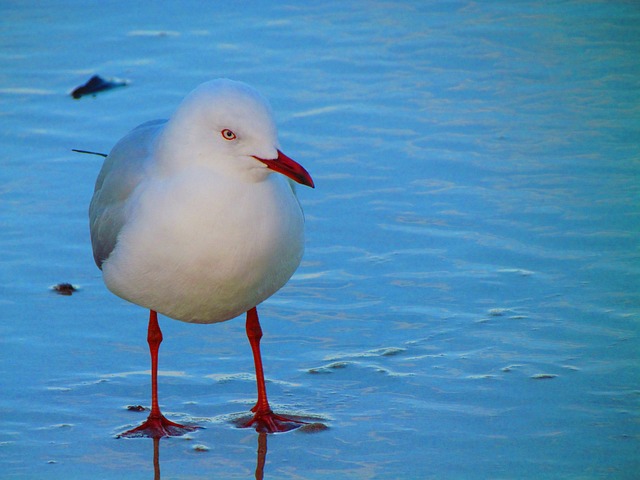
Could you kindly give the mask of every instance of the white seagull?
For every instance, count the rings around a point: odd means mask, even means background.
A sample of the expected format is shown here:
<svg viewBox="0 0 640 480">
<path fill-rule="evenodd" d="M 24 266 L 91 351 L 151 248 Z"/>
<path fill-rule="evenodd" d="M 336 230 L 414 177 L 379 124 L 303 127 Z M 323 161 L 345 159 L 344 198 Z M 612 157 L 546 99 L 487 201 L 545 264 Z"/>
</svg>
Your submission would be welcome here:
<svg viewBox="0 0 640 480">
<path fill-rule="evenodd" d="M 302 258 L 304 245 L 303 215 L 292 181 L 314 188 L 313 179 L 304 168 L 279 150 L 276 128 L 268 102 L 247 84 L 220 78 L 200 85 L 184 99 L 170 119 L 151 121 L 138 126 L 117 143 L 106 158 L 98 177 L 89 210 L 93 254 L 107 287 L 116 295 L 150 310 L 148 337 L 152 367 L 152 408 L 148 419 L 140 426 L 120 435 L 127 437 L 156 437 L 181 435 L 197 428 L 168 421 L 160 412 L 157 393 L 158 352 L 162 337 L 156 312 L 188 323 L 219 323 L 246 313 L 246 331 L 254 356 L 258 396 L 252 418 L 242 426 L 270 433 L 290 430 L 305 422 L 273 413 L 267 399 L 259 344 L 262 333 L 255 307 L 279 290 L 295 272 Z"/>
</svg>

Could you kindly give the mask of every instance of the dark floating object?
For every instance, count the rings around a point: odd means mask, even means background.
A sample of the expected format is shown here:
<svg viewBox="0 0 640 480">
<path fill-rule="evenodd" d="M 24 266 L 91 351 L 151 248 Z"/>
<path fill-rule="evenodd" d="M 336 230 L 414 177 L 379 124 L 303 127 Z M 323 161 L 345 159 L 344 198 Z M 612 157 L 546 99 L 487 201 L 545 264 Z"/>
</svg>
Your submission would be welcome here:
<svg viewBox="0 0 640 480">
<path fill-rule="evenodd" d="M 107 80 L 97 75 L 94 75 L 83 85 L 76 88 L 71 92 L 71 96 L 75 99 L 78 99 L 86 95 L 94 95 L 102 91 L 108 90 L 119 87 L 126 86 L 129 82 L 125 80 L 121 80 L 113 79 Z"/>
<path fill-rule="evenodd" d="M 128 405 L 127 408 L 128 411 L 132 411 L 139 412 L 147 410 L 144 407 L 140 405 Z"/>
<path fill-rule="evenodd" d="M 330 428 L 328 426 L 322 423 L 318 422 L 313 422 L 315 423 L 309 423 L 302 426 L 298 429 L 298 432 L 305 433 L 315 433 L 327 430 Z"/>
<path fill-rule="evenodd" d="M 77 287 L 69 283 L 61 283 L 53 286 L 52 289 L 57 293 L 61 295 L 70 296 L 75 292 L 77 291 Z"/>
<path fill-rule="evenodd" d="M 538 374 L 536 374 L 531 376 L 530 378 L 536 380 L 544 380 L 556 378 L 559 375 L 554 374 L 542 373 Z"/>
</svg>

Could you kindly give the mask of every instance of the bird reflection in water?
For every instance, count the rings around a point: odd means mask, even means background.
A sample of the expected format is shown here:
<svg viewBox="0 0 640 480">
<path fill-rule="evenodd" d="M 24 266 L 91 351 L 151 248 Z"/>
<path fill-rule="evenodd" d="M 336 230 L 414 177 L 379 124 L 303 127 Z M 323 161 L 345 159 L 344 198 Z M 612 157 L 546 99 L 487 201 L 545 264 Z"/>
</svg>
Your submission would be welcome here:
<svg viewBox="0 0 640 480">
<path fill-rule="evenodd" d="M 266 463 L 267 443 L 267 433 L 258 433 L 258 439 L 257 460 L 256 465 L 255 476 L 256 480 L 263 480 L 265 461 Z"/>
<path fill-rule="evenodd" d="M 264 470 L 266 462 L 268 435 L 266 432 L 257 432 L 257 453 L 255 473 L 256 480 L 262 480 L 264 477 Z M 160 440 L 166 436 L 156 436 L 152 437 L 153 445 L 153 460 L 154 480 L 160 480 L 161 476 L 160 459 Z M 316 433 L 329 429 L 325 424 L 317 421 L 312 421 L 297 430 L 304 433 Z M 319 420 L 320 417 L 307 418 L 310 420 Z M 239 423 L 244 420 L 240 417 L 235 423 Z"/>
<path fill-rule="evenodd" d="M 153 458 L 154 476 L 154 480 L 158 480 L 161 478 L 160 473 L 159 449 L 159 446 L 161 437 L 154 437 L 153 440 Z"/>
<path fill-rule="evenodd" d="M 267 447 L 267 433 L 258 433 L 258 442 L 255 475 L 256 480 L 262 480 L 264 476 L 264 469 L 266 461 Z M 153 458 L 154 480 L 160 480 L 161 476 L 160 467 L 160 441 L 162 437 L 153 437 Z"/>
</svg>

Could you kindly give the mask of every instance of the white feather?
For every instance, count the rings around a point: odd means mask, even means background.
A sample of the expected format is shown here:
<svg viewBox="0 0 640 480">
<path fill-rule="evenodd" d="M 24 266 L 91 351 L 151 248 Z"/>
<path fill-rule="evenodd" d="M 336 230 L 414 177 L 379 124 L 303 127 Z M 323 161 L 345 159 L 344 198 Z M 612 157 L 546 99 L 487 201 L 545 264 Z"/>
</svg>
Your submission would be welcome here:
<svg viewBox="0 0 640 480">
<path fill-rule="evenodd" d="M 149 122 L 138 127 L 118 142 L 104 162 L 90 207 L 91 236 L 96 263 L 101 267 L 106 285 L 115 295 L 178 320 L 200 323 L 214 323 L 234 318 L 265 300 L 285 284 L 299 265 L 304 247 L 303 215 L 288 178 L 269 169 L 253 157 L 276 158 L 278 145 L 275 125 L 267 102 L 248 85 L 228 80 L 217 80 L 203 84 L 186 97 L 170 120 Z M 225 140 L 220 132 L 227 127 L 238 136 L 234 141 Z"/>
</svg>

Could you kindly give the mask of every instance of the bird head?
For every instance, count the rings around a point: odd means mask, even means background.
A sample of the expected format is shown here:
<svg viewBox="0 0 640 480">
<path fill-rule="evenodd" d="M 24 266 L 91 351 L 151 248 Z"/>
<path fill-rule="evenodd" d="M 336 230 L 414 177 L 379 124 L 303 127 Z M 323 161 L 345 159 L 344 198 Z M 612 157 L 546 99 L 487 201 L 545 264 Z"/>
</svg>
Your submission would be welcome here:
<svg viewBox="0 0 640 480">
<path fill-rule="evenodd" d="M 165 161 L 175 168 L 195 164 L 234 174 L 244 175 L 249 179 L 264 179 L 274 172 L 284 175 L 296 182 L 314 188 L 314 183 L 308 172 L 299 164 L 279 150 L 277 131 L 271 109 L 266 99 L 250 86 L 240 82 L 224 79 L 218 79 L 201 84 L 185 98 L 167 124 L 160 140 Z"/>
</svg>

